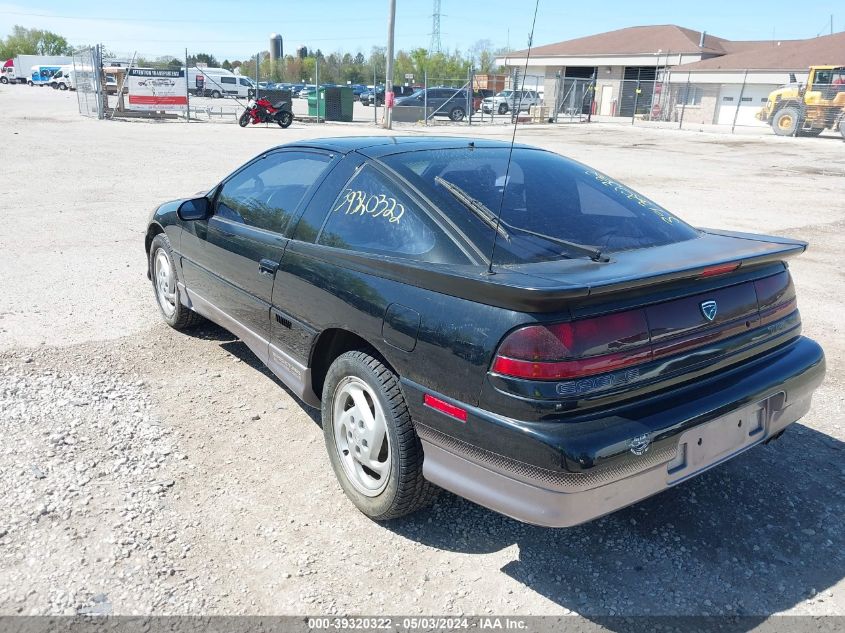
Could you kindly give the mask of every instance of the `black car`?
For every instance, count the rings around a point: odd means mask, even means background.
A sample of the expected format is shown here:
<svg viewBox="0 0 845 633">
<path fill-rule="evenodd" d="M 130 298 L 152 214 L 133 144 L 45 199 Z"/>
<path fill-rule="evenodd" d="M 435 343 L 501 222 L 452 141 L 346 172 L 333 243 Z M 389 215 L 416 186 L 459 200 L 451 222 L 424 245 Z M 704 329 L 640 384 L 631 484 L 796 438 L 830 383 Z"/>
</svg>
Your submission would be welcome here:
<svg viewBox="0 0 845 633">
<path fill-rule="evenodd" d="M 794 287 L 785 260 L 803 252 L 807 244 L 792 239 L 695 228 L 614 179 L 554 153 L 525 146 L 494 141 L 420 136 L 306 140 L 265 151 L 199 197 L 165 203 L 154 211 L 145 233 L 150 275 L 162 316 L 174 329 L 187 328 L 205 317 L 234 332 L 303 402 L 322 409 L 322 424 L 330 460 L 343 489 L 357 507 L 376 520 L 401 516 L 429 503 L 440 486 L 517 519 L 550 527 L 582 523 L 666 489 L 779 434 L 806 413 L 825 371 L 823 351 L 802 334 Z"/>
<path fill-rule="evenodd" d="M 367 99 L 367 105 L 383 106 L 385 101 L 385 86 L 379 86 L 369 92 Z M 413 94 L 416 89 L 410 86 L 400 86 L 396 85 L 393 87 L 394 99 L 396 99 Z"/>
<path fill-rule="evenodd" d="M 467 113 L 475 110 L 474 104 L 476 100 L 470 97 L 467 90 L 451 88 L 430 88 L 419 90 L 408 96 L 396 100 L 395 107 L 428 107 L 434 116 L 445 116 L 456 122 L 463 120 Z"/>
</svg>

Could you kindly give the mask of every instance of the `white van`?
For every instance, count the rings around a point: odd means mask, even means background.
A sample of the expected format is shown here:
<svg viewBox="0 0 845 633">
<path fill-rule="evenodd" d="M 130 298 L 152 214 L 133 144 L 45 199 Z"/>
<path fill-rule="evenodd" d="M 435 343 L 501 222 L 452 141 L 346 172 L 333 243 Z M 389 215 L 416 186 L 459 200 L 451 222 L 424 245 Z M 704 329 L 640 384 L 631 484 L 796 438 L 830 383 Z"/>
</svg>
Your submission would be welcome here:
<svg viewBox="0 0 845 633">
<path fill-rule="evenodd" d="M 75 72 L 71 66 L 62 66 L 62 68 L 54 74 L 50 80 L 50 86 L 59 90 L 76 90 L 76 81 Z"/>
<path fill-rule="evenodd" d="M 256 88 L 255 83 L 251 78 L 235 74 L 224 69 L 214 68 L 190 68 L 188 72 L 188 89 L 193 94 L 200 94 L 201 92 L 213 98 L 218 98 L 229 96 L 247 99 L 254 96 Z M 198 75 L 202 77 L 199 84 L 197 80 Z"/>
</svg>

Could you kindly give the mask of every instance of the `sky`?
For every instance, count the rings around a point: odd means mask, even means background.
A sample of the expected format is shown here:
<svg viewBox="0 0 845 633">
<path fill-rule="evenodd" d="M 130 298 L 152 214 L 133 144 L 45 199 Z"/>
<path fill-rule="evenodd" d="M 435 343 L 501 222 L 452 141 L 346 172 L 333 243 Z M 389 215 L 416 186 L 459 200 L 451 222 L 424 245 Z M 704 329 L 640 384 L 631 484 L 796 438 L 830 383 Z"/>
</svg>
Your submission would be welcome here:
<svg viewBox="0 0 845 633">
<path fill-rule="evenodd" d="M 73 45 L 101 43 L 117 55 L 153 57 L 203 52 L 214 54 L 218 59 L 243 59 L 269 48 L 269 35 L 275 32 L 282 34 L 286 54 L 303 44 L 326 54 L 337 51 L 368 54 L 373 46 L 386 45 L 388 0 L 202 0 L 147 0 L 143 2 L 60 0 L 27 0 L 26 4 L 0 1 L 0 37 L 6 36 L 14 25 L 51 30 L 66 37 Z M 730 39 L 799 39 L 830 33 L 830 15 L 834 13 L 834 31 L 845 31 L 845 3 L 826 0 L 806 0 L 799 5 L 789 0 L 706 0 L 702 2 L 607 0 L 599 2 L 540 0 L 534 40 L 536 46 L 629 26 L 649 24 L 675 24 Z M 441 48 L 467 50 L 480 40 L 489 40 L 494 48 L 509 46 L 518 50 L 526 47 L 535 5 L 533 0 L 441 0 Z M 428 48 L 431 41 L 433 0 L 396 0 L 396 49 Z"/>
</svg>

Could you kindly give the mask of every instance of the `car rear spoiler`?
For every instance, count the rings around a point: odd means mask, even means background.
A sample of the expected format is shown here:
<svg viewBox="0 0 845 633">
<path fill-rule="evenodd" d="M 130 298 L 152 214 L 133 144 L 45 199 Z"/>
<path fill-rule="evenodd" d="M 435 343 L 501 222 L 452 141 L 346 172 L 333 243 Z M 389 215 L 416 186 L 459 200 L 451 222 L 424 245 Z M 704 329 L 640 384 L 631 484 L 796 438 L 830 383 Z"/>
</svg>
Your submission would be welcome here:
<svg viewBox="0 0 845 633">
<path fill-rule="evenodd" d="M 586 258 L 563 259 L 532 264 L 493 267 L 493 274 L 488 274 L 486 267 L 417 263 L 397 258 L 368 255 L 296 242 L 288 244 L 288 250 L 334 262 L 346 268 L 489 305 L 526 312 L 560 312 L 568 302 L 606 294 L 631 291 L 684 279 L 707 278 L 714 272 L 729 272 L 782 261 L 803 253 L 807 247 L 807 242 L 786 238 L 704 229 L 698 238 L 662 246 L 612 253 L 608 263 L 596 262 Z"/>
</svg>

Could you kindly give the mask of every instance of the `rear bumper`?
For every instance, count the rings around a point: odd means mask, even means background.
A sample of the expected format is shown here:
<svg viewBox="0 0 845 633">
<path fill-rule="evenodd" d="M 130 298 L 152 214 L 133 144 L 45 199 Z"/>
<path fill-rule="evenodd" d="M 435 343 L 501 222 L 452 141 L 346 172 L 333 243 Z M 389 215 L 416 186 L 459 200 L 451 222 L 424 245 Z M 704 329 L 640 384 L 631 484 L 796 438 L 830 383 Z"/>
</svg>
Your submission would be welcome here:
<svg viewBox="0 0 845 633">
<path fill-rule="evenodd" d="M 759 381 L 749 381 L 744 394 L 733 390 L 715 394 L 706 389 L 702 389 L 702 402 L 690 402 L 682 409 L 666 408 L 663 430 L 632 435 L 605 447 L 595 447 L 596 452 L 616 455 L 595 467 L 576 472 L 548 469 L 487 450 L 433 428 L 424 418 L 439 413 L 410 406 L 425 454 L 423 473 L 428 480 L 474 502 L 521 521 L 549 527 L 569 527 L 591 520 L 646 498 L 705 471 L 777 435 L 809 411 L 812 395 L 823 379 L 825 368 L 823 351 L 815 342 L 802 337 L 768 364 Z M 627 427 L 636 427 L 635 421 L 619 410 L 598 424 L 617 424 L 624 418 Z M 491 414 L 470 408 L 469 424 Z M 518 423 L 531 435 L 531 425 Z M 643 420 L 642 429 L 654 422 Z M 638 411 L 633 405 L 630 414 Z"/>
</svg>

